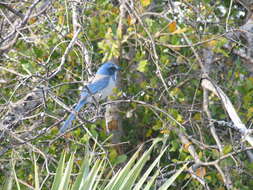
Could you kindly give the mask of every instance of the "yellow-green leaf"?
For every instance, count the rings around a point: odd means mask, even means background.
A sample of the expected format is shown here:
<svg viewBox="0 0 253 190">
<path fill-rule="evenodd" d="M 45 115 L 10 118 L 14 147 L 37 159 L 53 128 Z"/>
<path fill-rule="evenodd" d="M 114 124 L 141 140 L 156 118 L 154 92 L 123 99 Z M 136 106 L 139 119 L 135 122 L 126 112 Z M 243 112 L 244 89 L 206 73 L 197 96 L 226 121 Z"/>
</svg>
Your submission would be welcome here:
<svg viewBox="0 0 253 190">
<path fill-rule="evenodd" d="M 63 25 L 64 24 L 64 20 L 65 20 L 63 15 L 60 15 L 58 19 L 59 19 L 58 22 L 59 25 Z"/>
<path fill-rule="evenodd" d="M 147 70 L 148 61 L 147 60 L 144 60 L 140 61 L 138 66 L 137 69 L 138 71 L 142 72 L 146 72 Z"/>
<path fill-rule="evenodd" d="M 141 3 L 143 7 L 145 7 L 149 5 L 150 5 L 151 1 L 152 0 L 141 0 Z"/>
<path fill-rule="evenodd" d="M 226 145 L 223 150 L 223 153 L 226 154 L 227 154 L 232 151 L 232 145 L 228 144 L 230 145 Z"/>
</svg>

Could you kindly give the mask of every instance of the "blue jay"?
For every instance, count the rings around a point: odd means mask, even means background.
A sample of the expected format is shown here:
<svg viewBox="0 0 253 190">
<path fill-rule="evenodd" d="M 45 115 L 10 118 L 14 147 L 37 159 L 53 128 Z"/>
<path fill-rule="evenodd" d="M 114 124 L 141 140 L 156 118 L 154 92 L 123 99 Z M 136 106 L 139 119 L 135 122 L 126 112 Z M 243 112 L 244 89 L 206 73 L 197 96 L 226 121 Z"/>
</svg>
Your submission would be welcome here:
<svg viewBox="0 0 253 190">
<path fill-rule="evenodd" d="M 75 112 L 78 112 L 85 104 L 89 103 L 94 102 L 94 98 L 96 100 L 102 100 L 111 95 L 112 95 L 113 91 L 113 90 L 116 86 L 117 74 L 118 70 L 120 70 L 120 67 L 115 64 L 111 61 L 107 61 L 109 62 L 104 63 L 98 70 L 94 78 L 90 84 L 89 84 L 82 90 L 80 99 L 74 109 Z M 75 119 L 76 115 L 75 113 L 71 113 L 60 129 L 60 133 L 64 133 L 71 125 L 72 121 Z"/>
</svg>

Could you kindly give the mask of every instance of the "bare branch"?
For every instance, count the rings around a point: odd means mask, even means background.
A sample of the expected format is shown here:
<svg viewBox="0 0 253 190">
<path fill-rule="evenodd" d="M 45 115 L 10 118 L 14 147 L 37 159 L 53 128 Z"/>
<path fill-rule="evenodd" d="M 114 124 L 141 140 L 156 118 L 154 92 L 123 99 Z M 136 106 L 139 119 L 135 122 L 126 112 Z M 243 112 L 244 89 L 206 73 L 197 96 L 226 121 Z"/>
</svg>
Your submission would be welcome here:
<svg viewBox="0 0 253 190">
<path fill-rule="evenodd" d="M 24 15 L 20 12 L 12 8 L 5 3 L 1 2 L 0 3 L 1 7 L 2 6 L 14 14 L 18 16 L 23 19 L 24 17 Z"/>
<path fill-rule="evenodd" d="M 202 78 L 202 87 L 212 92 L 221 99 L 222 102 L 227 112 L 234 124 L 242 134 L 244 136 L 245 140 L 249 142 L 252 147 L 253 145 L 253 137 L 247 133 L 249 133 L 249 131 L 246 127 L 242 122 L 237 113 L 235 110 L 235 109 L 231 102 L 225 93 L 216 85 L 208 79 L 204 78 L 203 80 Z"/>
</svg>

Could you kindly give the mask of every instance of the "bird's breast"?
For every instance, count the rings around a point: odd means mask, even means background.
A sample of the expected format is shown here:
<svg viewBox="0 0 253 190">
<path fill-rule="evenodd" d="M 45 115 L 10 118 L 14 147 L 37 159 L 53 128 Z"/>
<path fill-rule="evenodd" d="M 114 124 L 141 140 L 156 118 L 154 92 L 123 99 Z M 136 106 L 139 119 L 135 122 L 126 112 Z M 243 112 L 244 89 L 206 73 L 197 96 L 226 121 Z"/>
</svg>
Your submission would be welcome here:
<svg viewBox="0 0 253 190">
<path fill-rule="evenodd" d="M 114 81 L 112 77 L 110 77 L 110 79 L 106 88 L 104 88 L 101 92 L 101 99 L 104 99 L 109 96 L 113 94 L 113 90 L 116 86 L 116 82 Z"/>
</svg>

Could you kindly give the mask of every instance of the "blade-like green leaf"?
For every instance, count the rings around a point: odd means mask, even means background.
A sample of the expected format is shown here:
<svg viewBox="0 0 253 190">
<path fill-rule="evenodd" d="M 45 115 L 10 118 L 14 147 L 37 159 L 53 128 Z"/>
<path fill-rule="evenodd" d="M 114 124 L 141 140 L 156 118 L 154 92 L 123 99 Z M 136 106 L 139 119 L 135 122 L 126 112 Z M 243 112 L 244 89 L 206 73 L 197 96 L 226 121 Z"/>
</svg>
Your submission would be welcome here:
<svg viewBox="0 0 253 190">
<path fill-rule="evenodd" d="M 185 164 L 184 164 L 182 168 L 181 168 L 172 176 L 157 190 L 167 190 L 170 186 L 176 179 L 183 171 L 187 166 L 189 164 L 187 163 Z"/>
<path fill-rule="evenodd" d="M 156 143 L 157 143 L 162 140 L 160 139 L 155 139 L 153 143 L 153 144 L 148 151 L 146 151 L 136 164 L 134 163 L 136 160 L 142 147 L 139 148 L 136 152 L 131 158 L 124 168 L 119 172 L 117 174 L 109 183 L 106 187 L 105 190 L 118 190 L 123 189 L 121 190 L 131 189 L 131 188 L 139 174 L 140 174 L 141 169 L 142 169 L 146 162 L 149 158 L 150 153 Z"/>
<path fill-rule="evenodd" d="M 144 189 L 142 190 L 150 190 L 151 186 L 155 184 L 154 183 L 155 180 L 158 176 L 160 172 L 158 169 L 155 174 L 153 174 L 155 175 L 151 177 L 148 181 Z"/>
<path fill-rule="evenodd" d="M 85 181 L 82 187 L 80 188 L 83 190 L 92 190 L 94 189 L 93 187 L 93 183 L 94 185 L 96 178 L 97 180 L 98 174 L 98 173 L 104 162 L 103 160 L 101 161 L 102 160 L 97 160 L 91 170 L 87 178 L 82 180 L 86 180 Z"/>
<path fill-rule="evenodd" d="M 146 171 L 142 177 L 138 182 L 133 190 L 140 190 L 143 186 L 144 183 L 150 174 L 153 169 L 157 164 L 160 160 L 160 159 L 167 149 L 167 146 L 159 155 L 156 159 L 151 165 L 151 167 L 150 165 L 147 171 Z"/>
<path fill-rule="evenodd" d="M 123 184 L 117 189 L 120 190 L 132 189 L 132 187 L 134 184 L 142 169 L 146 163 L 149 159 L 151 152 L 153 148 L 160 140 L 158 139 L 156 139 L 153 143 L 152 145 L 143 155 L 133 167 L 128 174 L 124 180 Z"/>
<path fill-rule="evenodd" d="M 34 166 L 35 180 L 35 190 L 39 190 L 40 185 L 39 182 L 39 176 L 38 172 L 37 163 L 36 161 L 34 151 L 33 153 Z"/>
<path fill-rule="evenodd" d="M 140 151 L 141 151 L 142 147 L 142 145 L 135 153 L 131 158 L 129 161 L 122 170 L 119 171 L 110 181 L 104 190 L 118 190 L 117 188 L 122 184 L 125 179 L 125 178 L 128 174 L 131 168 L 134 164 L 134 163 L 138 156 Z"/>
<path fill-rule="evenodd" d="M 94 189 L 99 190 L 99 188 L 98 187 L 101 181 L 100 178 L 101 180 L 102 176 L 105 172 L 104 173 L 106 166 L 106 164 L 105 161 L 101 168 L 99 174 L 98 176 L 97 174 L 97 179 L 93 187 Z"/>
<path fill-rule="evenodd" d="M 74 159 L 74 153 L 72 154 L 71 155 L 68 162 L 63 175 L 61 181 L 59 185 L 59 190 L 67 190 L 70 183 L 69 184 L 70 178 L 70 177 L 73 165 Z"/>
<path fill-rule="evenodd" d="M 62 153 L 60 160 L 58 164 L 57 171 L 56 169 L 56 174 L 54 178 L 53 187 L 52 185 L 52 190 L 58 190 L 62 179 L 64 169 L 64 165 L 66 153 L 64 153 L 66 152 Z"/>
<path fill-rule="evenodd" d="M 86 179 L 89 174 L 89 170 L 90 162 L 89 156 L 86 156 L 82 163 L 81 170 L 80 169 L 80 174 L 78 175 L 74 184 L 72 187 L 72 190 L 77 190 L 81 189 L 82 183 L 84 183 L 83 179 Z"/>
<path fill-rule="evenodd" d="M 15 168 L 16 161 L 13 159 L 13 154 L 14 154 L 12 151 L 12 156 L 11 154 L 12 160 L 11 158 L 12 169 L 15 180 L 17 187 L 18 190 L 20 190 L 20 187 L 16 173 Z"/>
<path fill-rule="evenodd" d="M 114 175 L 112 170 L 109 171 L 105 178 L 104 182 L 101 186 L 101 189 L 105 190 L 107 188 L 108 190 L 108 186 L 112 185 L 111 186 L 112 188 L 113 182 L 114 184 L 116 179 L 120 173 L 121 169 L 119 169 Z M 112 176 L 113 174 L 113 178 Z"/>
<path fill-rule="evenodd" d="M 3 190 L 12 190 L 13 188 L 13 179 L 14 177 L 11 170 L 10 173 L 8 177 L 6 175 L 6 180 L 4 185 Z"/>
</svg>

